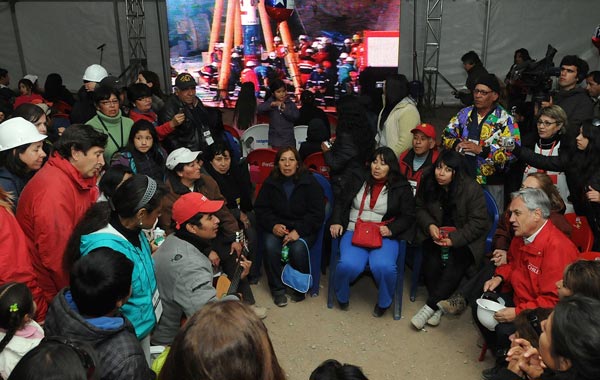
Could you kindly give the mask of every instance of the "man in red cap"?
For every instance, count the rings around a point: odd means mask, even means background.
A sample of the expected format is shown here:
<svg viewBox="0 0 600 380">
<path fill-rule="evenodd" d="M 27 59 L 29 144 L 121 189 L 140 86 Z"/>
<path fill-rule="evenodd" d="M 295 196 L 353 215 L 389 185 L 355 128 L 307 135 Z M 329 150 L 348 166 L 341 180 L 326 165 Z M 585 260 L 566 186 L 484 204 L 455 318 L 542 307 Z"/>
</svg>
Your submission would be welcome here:
<svg viewBox="0 0 600 380">
<path fill-rule="evenodd" d="M 412 144 L 412 149 L 407 150 L 402 153 L 399 160 L 400 169 L 402 173 L 408 180 L 411 185 L 413 191 L 413 195 L 415 194 L 423 172 L 427 168 L 433 164 L 437 159 L 439 152 L 436 148 L 436 131 L 433 125 L 426 123 L 420 123 L 410 131 L 413 135 Z"/>
<path fill-rule="evenodd" d="M 172 218 L 175 233 L 169 235 L 153 256 L 155 263 L 155 273 L 163 307 L 163 313 L 152 335 L 152 344 L 165 345 L 171 344 L 180 327 L 181 316 L 190 317 L 207 303 L 217 300 L 216 290 L 213 286 L 213 265 L 207 256 L 211 250 L 211 240 L 216 238 L 220 221 L 214 214 L 223 206 L 224 200 L 209 200 L 204 194 L 192 192 L 180 196 L 173 205 Z M 240 278 L 244 278 L 248 275 L 252 262 L 241 256 L 239 263 L 242 269 Z M 254 307 L 255 311 L 262 317 L 266 317 L 266 309 Z M 230 299 L 239 300 L 237 295 L 226 295 L 220 299 L 226 300 Z"/>
</svg>

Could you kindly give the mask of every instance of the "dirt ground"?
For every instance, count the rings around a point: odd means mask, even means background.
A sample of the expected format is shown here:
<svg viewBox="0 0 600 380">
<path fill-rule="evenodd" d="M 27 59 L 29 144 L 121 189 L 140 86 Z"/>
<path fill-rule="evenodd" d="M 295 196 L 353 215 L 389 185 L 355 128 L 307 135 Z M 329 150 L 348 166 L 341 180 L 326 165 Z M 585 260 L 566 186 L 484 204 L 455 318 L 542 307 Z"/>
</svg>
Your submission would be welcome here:
<svg viewBox="0 0 600 380">
<path fill-rule="evenodd" d="M 458 318 L 444 316 L 440 325 L 436 327 L 426 327 L 425 331 L 416 331 L 409 322 L 412 317 L 425 302 L 426 289 L 420 286 L 416 302 L 411 302 L 408 295 L 411 271 L 407 268 L 406 272 L 402 313 L 402 320 L 394 321 L 390 309 L 382 318 L 374 318 L 371 314 L 377 295 L 375 284 L 370 277 L 361 278 L 351 289 L 350 309 L 342 312 L 336 304 L 333 309 L 327 309 L 327 276 L 321 276 L 321 293 L 316 297 L 308 298 L 300 303 L 290 303 L 285 307 L 279 308 L 272 303 L 265 276 L 253 288 L 257 304 L 268 308 L 268 316 L 264 321 L 267 327 L 279 361 L 290 380 L 308 380 L 313 369 L 326 359 L 334 358 L 343 363 L 350 363 L 360 366 L 370 380 L 392 380 L 415 379 L 424 380 L 445 379 L 450 380 L 479 379 L 483 369 L 493 366 L 493 361 L 489 353 L 484 362 L 477 361 L 481 349 L 477 345 L 478 334 L 468 311 Z"/>
</svg>

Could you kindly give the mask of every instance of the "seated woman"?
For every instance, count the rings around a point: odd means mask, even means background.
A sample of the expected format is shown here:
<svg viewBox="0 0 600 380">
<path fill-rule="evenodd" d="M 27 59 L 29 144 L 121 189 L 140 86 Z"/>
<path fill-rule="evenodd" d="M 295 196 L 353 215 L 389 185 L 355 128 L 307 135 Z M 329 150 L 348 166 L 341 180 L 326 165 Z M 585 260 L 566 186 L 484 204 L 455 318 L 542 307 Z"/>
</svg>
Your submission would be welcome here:
<svg viewBox="0 0 600 380">
<path fill-rule="evenodd" d="M 600 261 L 596 260 L 592 261 L 588 260 L 578 260 L 568 265 L 564 270 L 563 279 L 557 282 L 558 295 L 560 299 L 576 294 L 597 299 L 600 300 Z"/>
<path fill-rule="evenodd" d="M 299 152 L 300 156 L 303 161 L 310 155 L 317 152 L 321 152 L 321 144 L 325 141 L 329 140 L 331 136 L 329 127 L 319 118 L 315 118 L 308 121 L 307 135 L 307 139 L 300 144 Z M 310 93 L 308 90 L 303 93 Z"/>
<path fill-rule="evenodd" d="M 309 273 L 309 249 L 314 243 L 324 218 L 325 201 L 322 188 L 310 173 L 303 166 L 298 153 L 294 147 L 286 147 L 279 150 L 275 158 L 275 165 L 270 175 L 265 181 L 255 203 L 256 216 L 259 224 L 265 232 L 265 268 L 271 293 L 277 306 L 282 307 L 287 305 L 286 287 L 280 278 L 283 270 L 282 253 L 282 247 L 289 247 L 289 261 L 291 266 L 302 273 Z M 292 289 L 292 300 L 296 302 L 303 301 L 306 295 Z"/>
<path fill-rule="evenodd" d="M 343 197 L 335 202 L 330 230 L 333 238 L 342 237 L 340 243 L 340 256 L 334 276 L 334 285 L 336 296 L 342 310 L 347 310 L 349 305 L 350 284 L 363 272 L 368 264 L 379 289 L 379 295 L 372 316 L 381 317 L 392 303 L 396 282 L 397 271 L 396 264 L 399 247 L 399 240 L 412 240 L 415 230 L 415 203 L 410 184 L 400 172 L 398 161 L 391 147 L 381 147 L 376 150 L 371 158 L 369 173 L 354 177 L 349 181 Z M 369 222 L 384 223 L 378 228 L 383 240 L 381 247 L 371 249 L 352 244 L 357 219 Z"/>
<path fill-rule="evenodd" d="M 44 102 L 43 97 L 34 91 L 34 84 L 28 79 L 24 78 L 18 81 L 18 87 L 20 95 L 16 98 L 14 104 L 14 108 L 18 108 L 21 105 L 27 103 L 35 103 Z"/>
<path fill-rule="evenodd" d="M 156 130 L 152 124 L 145 120 L 138 120 L 132 126 L 127 145 L 124 150 L 113 155 L 111 165 L 121 165 L 130 168 L 134 174 L 142 174 L 147 175 L 160 182 L 164 182 L 166 174 L 165 165 L 167 154 L 159 144 Z"/>
<path fill-rule="evenodd" d="M 201 379 L 272 380 L 285 380 L 286 376 L 279 364 L 266 328 L 260 319 L 244 304 L 234 301 L 225 301 L 208 304 L 192 316 L 178 333 L 158 377 L 159 380 Z"/>
<path fill-rule="evenodd" d="M 456 289 L 469 268 L 473 265 L 478 268 L 484 253 L 486 235 L 491 225 L 487 212 L 486 202 L 482 188 L 472 179 L 466 173 L 462 156 L 454 151 L 443 151 L 435 162 L 433 170 L 425 174 L 419 187 L 416 199 L 417 231 L 416 243 L 422 244 L 424 252 L 423 272 L 429 295 L 426 303 L 411 320 L 412 325 L 419 330 L 427 324 L 435 326 L 440 323 L 442 311 L 436 304 L 451 295 Z"/>
<path fill-rule="evenodd" d="M 561 300 L 547 319 L 541 322 L 541 328 L 542 332 L 539 339 L 539 348 L 534 348 L 528 340 L 516 338 L 515 343 L 508 353 L 508 369 L 513 374 L 504 374 L 503 379 L 540 379 L 544 378 L 561 379 L 594 380 L 600 378 L 600 362 L 598 358 L 598 347 L 600 347 L 600 321 L 597 316 L 600 315 L 600 300 L 579 295 L 575 295 Z"/>
</svg>

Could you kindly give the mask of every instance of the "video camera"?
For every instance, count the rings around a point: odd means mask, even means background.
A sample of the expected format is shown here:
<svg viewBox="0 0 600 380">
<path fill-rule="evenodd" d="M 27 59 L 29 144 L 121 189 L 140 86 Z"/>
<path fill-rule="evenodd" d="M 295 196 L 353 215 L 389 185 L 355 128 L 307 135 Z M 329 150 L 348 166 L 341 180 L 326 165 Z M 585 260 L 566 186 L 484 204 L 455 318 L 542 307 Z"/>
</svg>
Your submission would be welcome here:
<svg viewBox="0 0 600 380">
<path fill-rule="evenodd" d="M 550 98 L 550 94 L 552 87 L 552 81 L 551 77 L 558 77 L 560 74 L 560 68 L 554 66 L 553 59 L 557 51 L 554 47 L 549 44 L 544 58 L 538 61 L 527 61 L 515 69 L 514 79 L 519 80 L 522 87 L 526 88 L 528 100 L 538 103 L 542 101 L 548 101 Z"/>
</svg>

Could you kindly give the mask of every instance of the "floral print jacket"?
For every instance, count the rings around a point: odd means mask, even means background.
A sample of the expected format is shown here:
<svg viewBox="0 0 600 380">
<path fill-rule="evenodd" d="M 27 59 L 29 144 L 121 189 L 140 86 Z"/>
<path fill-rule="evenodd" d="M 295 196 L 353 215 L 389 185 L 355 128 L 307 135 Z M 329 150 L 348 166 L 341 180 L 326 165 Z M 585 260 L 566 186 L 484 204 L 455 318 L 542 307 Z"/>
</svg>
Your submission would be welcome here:
<svg viewBox="0 0 600 380">
<path fill-rule="evenodd" d="M 486 178 L 492 175 L 497 171 L 502 170 L 506 170 L 509 162 L 516 159 L 511 152 L 506 151 L 500 144 L 501 138 L 512 136 L 515 140 L 515 144 L 520 145 L 520 134 L 518 126 L 514 121 L 511 115 L 501 106 L 497 105 L 495 109 L 481 122 L 481 131 L 479 137 L 479 145 L 483 147 L 482 153 L 476 157 L 476 181 L 481 184 L 486 184 Z M 443 132 L 442 141 L 443 146 L 447 149 L 454 149 L 459 142 L 469 139 L 469 126 L 474 125 L 477 121 L 477 115 L 473 105 L 460 110 L 450 121 L 448 125 Z"/>
</svg>

